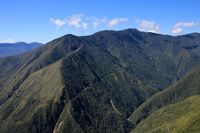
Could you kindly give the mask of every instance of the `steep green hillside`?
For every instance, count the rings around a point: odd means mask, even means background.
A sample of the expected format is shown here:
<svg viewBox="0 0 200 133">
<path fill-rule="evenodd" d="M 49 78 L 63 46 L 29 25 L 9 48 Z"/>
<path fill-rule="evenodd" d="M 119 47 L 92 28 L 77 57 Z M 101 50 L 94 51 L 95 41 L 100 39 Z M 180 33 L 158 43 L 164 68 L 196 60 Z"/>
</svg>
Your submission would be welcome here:
<svg viewBox="0 0 200 133">
<path fill-rule="evenodd" d="M 169 104 L 175 103 L 179 101 L 181 101 L 191 96 L 200 94 L 200 67 L 196 67 L 181 80 L 177 82 L 168 88 L 163 91 L 156 94 L 150 98 L 140 106 L 139 106 L 137 110 L 136 109 L 130 117 L 130 118 L 135 124 L 139 123 L 139 122 L 147 117 L 152 113 L 157 110 Z"/>
<path fill-rule="evenodd" d="M 183 101 L 163 107 L 160 109 L 154 112 L 138 125 L 135 129 L 130 132 L 135 133 L 199 133 L 200 129 L 200 95 L 196 95 L 198 96 L 194 96 L 190 97 Z"/>
<path fill-rule="evenodd" d="M 9 91 L 6 87 L 3 91 L 6 93 L 12 93 L 12 95 L 7 99 L 5 103 L 0 106 L 0 113 L 1 111 L 0 120 L 1 118 L 0 127 L 1 132 L 14 132 L 12 131 L 19 132 L 39 132 L 40 130 L 44 130 L 43 127 L 47 131 L 53 127 L 55 123 L 52 122 L 59 116 L 55 116 L 59 113 L 60 103 L 57 104 L 53 103 L 59 101 L 64 87 L 61 79 L 60 62 L 56 63 L 48 66 L 33 73 L 27 78 L 25 80 L 16 91 Z M 10 130 L 11 127 L 13 130 Z"/>
<path fill-rule="evenodd" d="M 182 77 L 189 70 L 193 67 L 200 64 L 200 34 L 192 34 L 175 37 L 150 33 L 140 32 L 134 29 L 128 29 L 120 31 L 102 31 L 89 36 L 83 36 L 79 37 L 72 35 L 67 35 L 54 40 L 39 48 L 23 54 L 14 57 L 0 58 L 0 131 L 5 132 L 73 132 L 129 132 L 135 125 L 134 121 L 130 121 L 129 117 L 141 104 L 158 91 L 162 90 Z"/>
</svg>

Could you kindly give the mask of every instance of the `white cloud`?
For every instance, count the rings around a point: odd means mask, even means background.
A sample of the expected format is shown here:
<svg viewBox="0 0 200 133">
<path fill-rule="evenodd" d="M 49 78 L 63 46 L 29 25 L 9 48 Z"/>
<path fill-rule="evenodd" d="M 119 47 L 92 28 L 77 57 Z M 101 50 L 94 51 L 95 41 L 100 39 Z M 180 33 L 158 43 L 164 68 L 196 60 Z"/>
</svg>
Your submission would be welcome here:
<svg viewBox="0 0 200 133">
<path fill-rule="evenodd" d="M 94 17 L 90 18 L 92 19 L 93 28 L 95 29 L 98 25 L 102 24 L 106 24 L 108 20 L 107 19 L 107 18 L 98 19 Z"/>
<path fill-rule="evenodd" d="M 91 23 L 93 24 L 93 28 L 96 28 L 98 24 L 98 22 L 94 21 Z"/>
<path fill-rule="evenodd" d="M 82 19 L 81 19 L 83 15 L 81 14 L 76 14 L 78 15 L 73 15 L 67 18 L 66 21 L 67 25 L 70 26 L 78 28 L 81 28 L 82 27 L 81 24 Z"/>
<path fill-rule="evenodd" d="M 82 24 L 83 29 L 87 29 L 88 27 L 88 23 L 84 22 Z"/>
<path fill-rule="evenodd" d="M 197 28 L 197 27 L 199 24 L 199 22 L 177 22 L 173 27 L 171 33 L 175 34 L 179 34 L 184 32 L 184 29 L 189 28 Z"/>
<path fill-rule="evenodd" d="M 17 42 L 13 39 L 12 39 L 8 38 L 10 39 L 0 40 L 0 43 L 13 43 Z"/>
<path fill-rule="evenodd" d="M 98 19 L 94 17 L 90 19 L 94 20 L 92 22 L 92 23 L 94 30 L 98 25 L 102 24 L 106 25 L 108 27 L 112 27 L 117 25 L 121 23 L 127 22 L 129 20 L 126 18 L 121 18 L 123 17 L 118 18 L 114 18 L 109 20 L 110 19 L 104 18 L 102 18 Z"/>
<path fill-rule="evenodd" d="M 108 27 L 112 27 L 125 22 L 129 20 L 126 18 L 120 17 L 118 18 L 108 19 L 104 17 L 105 18 L 100 18 L 88 16 L 86 16 L 82 14 L 74 14 L 74 15 L 66 17 L 67 18 L 59 19 L 50 19 L 51 22 L 56 25 L 57 29 L 59 29 L 61 27 L 65 25 L 69 27 L 73 27 L 77 29 L 81 29 L 85 30 L 91 27 L 95 28 L 94 29 L 98 26 L 102 24 L 103 25 Z"/>
<path fill-rule="evenodd" d="M 112 27 L 121 23 L 128 21 L 128 19 L 126 18 L 115 18 L 107 22 L 108 27 Z"/>
<path fill-rule="evenodd" d="M 158 24 L 157 25 L 154 21 L 142 20 L 137 21 L 139 22 L 139 28 L 140 30 L 149 32 L 160 33 L 160 28 Z"/>
<path fill-rule="evenodd" d="M 181 28 L 173 28 L 172 31 L 173 34 L 179 34 L 183 32 L 183 29 Z"/>
<path fill-rule="evenodd" d="M 174 27 L 193 27 L 199 24 L 196 22 L 179 22 L 177 23 L 176 23 Z"/>
<path fill-rule="evenodd" d="M 84 16 L 81 14 L 74 14 L 76 15 L 69 16 L 65 18 L 61 19 L 50 19 L 51 22 L 56 25 L 57 29 L 58 29 L 63 26 L 66 25 L 70 27 L 73 27 L 79 29 L 84 29 L 84 30 L 88 28 L 88 23 L 84 21 L 84 23 L 82 17 Z"/>
<path fill-rule="evenodd" d="M 58 19 L 52 19 L 54 18 L 50 19 L 51 22 L 56 25 L 57 28 L 59 28 L 63 26 L 66 22 L 64 20 Z"/>
</svg>

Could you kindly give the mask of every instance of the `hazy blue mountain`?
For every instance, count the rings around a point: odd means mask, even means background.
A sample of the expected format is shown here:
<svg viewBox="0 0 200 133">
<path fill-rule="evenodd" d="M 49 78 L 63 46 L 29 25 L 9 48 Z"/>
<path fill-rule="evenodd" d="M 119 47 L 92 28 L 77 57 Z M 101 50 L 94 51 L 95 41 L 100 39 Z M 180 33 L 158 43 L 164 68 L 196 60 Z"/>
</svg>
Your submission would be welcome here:
<svg viewBox="0 0 200 133">
<path fill-rule="evenodd" d="M 43 44 L 35 42 L 29 43 L 21 42 L 17 42 L 15 43 L 0 43 L 0 57 L 10 56 L 22 53 L 30 50 L 41 46 Z"/>
</svg>

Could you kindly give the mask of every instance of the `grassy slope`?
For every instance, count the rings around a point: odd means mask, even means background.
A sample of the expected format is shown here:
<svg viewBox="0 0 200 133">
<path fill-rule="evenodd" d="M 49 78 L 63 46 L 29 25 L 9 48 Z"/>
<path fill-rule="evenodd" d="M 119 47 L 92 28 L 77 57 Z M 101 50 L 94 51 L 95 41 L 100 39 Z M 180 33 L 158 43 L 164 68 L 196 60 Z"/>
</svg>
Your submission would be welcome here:
<svg viewBox="0 0 200 133">
<path fill-rule="evenodd" d="M 143 121 L 133 130 L 132 129 L 132 133 L 170 133 L 199 133 L 200 129 L 200 95 L 196 95 L 198 96 L 192 96 L 183 101 L 163 107 L 160 109 L 154 112 Z"/>
<path fill-rule="evenodd" d="M 37 71 L 33 73 L 22 83 L 17 91 L 20 94 L 28 96 L 28 97 L 37 98 L 49 101 L 50 100 L 60 100 L 58 99 L 62 94 L 62 90 L 64 87 L 63 80 L 62 82 L 61 66 L 61 61 L 60 61 L 58 62 L 57 62 Z"/>
<path fill-rule="evenodd" d="M 0 125 L 0 130 L 3 132 L 10 132 L 14 131 L 9 128 L 14 128 L 16 133 L 17 132 L 19 131 L 24 132 L 37 132 L 41 130 L 42 126 L 45 126 L 46 130 L 47 131 L 51 130 L 53 124 L 54 126 L 54 122 L 57 116 L 55 116 L 58 112 L 58 105 L 53 105 L 55 104 L 50 102 L 56 100 L 56 101 L 60 100 L 64 86 L 64 84 L 62 83 L 60 67 L 61 67 L 61 62 L 57 62 L 55 63 L 37 71 L 31 74 L 21 85 L 18 90 L 18 91 L 13 94 L 4 104 L 0 106 L 0 111 L 1 113 L 0 118 L 1 120 Z M 46 115 L 49 115 L 49 120 L 46 120 Z M 51 109 L 51 112 L 46 111 Z"/>
<path fill-rule="evenodd" d="M 177 82 L 165 90 L 156 94 L 149 99 L 145 102 L 138 108 L 136 109 L 130 117 L 131 120 L 136 124 L 137 124 L 142 120 L 149 116 L 150 114 L 159 109 L 167 105 L 181 101 L 191 96 L 200 94 L 200 67 L 196 67 L 181 80 Z"/>
</svg>

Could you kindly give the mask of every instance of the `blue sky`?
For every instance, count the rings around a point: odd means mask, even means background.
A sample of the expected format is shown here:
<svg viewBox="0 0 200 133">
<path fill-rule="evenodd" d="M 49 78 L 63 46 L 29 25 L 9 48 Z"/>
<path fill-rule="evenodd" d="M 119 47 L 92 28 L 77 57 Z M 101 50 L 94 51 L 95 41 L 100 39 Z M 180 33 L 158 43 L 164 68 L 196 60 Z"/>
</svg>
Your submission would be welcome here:
<svg viewBox="0 0 200 133">
<path fill-rule="evenodd" d="M 36 41 L 45 43 L 66 34 L 85 35 L 91 34 L 101 30 L 119 30 L 129 28 L 136 28 L 142 31 L 154 32 L 164 34 L 177 35 L 195 32 L 200 32 L 200 0 L 130 0 L 0 0 L 0 42 L 7 42 L 24 41 L 29 42 Z"/>
</svg>

